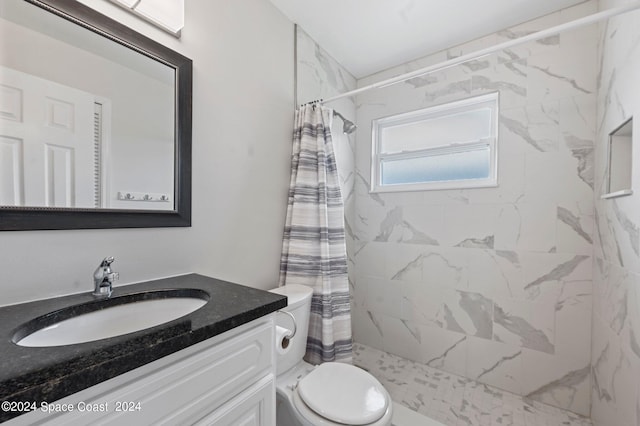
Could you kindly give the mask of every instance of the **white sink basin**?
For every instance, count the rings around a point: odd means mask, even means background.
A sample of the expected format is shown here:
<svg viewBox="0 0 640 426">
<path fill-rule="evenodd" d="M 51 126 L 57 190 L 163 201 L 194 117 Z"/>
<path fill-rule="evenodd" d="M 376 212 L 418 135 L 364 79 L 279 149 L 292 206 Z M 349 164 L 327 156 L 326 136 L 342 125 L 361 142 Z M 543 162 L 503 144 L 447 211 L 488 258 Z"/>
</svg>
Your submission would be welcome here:
<svg viewBox="0 0 640 426">
<path fill-rule="evenodd" d="M 194 311 L 206 304 L 207 300 L 197 297 L 175 296 L 166 298 L 157 298 L 149 300 L 138 300 L 123 303 L 79 315 L 54 323 L 25 336 L 14 342 L 18 345 L 30 347 L 47 347 L 68 345 L 89 342 L 131 333 L 152 327 L 177 319 Z"/>
</svg>

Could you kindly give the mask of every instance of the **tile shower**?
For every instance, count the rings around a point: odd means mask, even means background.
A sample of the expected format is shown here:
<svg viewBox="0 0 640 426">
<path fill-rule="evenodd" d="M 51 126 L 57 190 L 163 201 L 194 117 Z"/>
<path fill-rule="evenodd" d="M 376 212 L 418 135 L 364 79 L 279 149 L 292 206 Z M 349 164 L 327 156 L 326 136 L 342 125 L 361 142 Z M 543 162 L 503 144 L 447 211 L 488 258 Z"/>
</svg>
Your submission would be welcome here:
<svg viewBox="0 0 640 426">
<path fill-rule="evenodd" d="M 354 336 L 357 343 L 525 397 L 527 401 L 547 404 L 593 418 L 595 425 L 640 425 L 639 381 L 640 373 L 640 262 L 637 224 L 632 220 L 640 211 L 633 199 L 600 200 L 606 156 L 606 134 L 637 108 L 637 84 L 632 77 L 640 68 L 638 11 L 601 24 L 574 30 L 380 90 L 366 92 L 330 105 L 358 123 L 358 132 L 348 136 L 334 132 L 344 197 Z M 499 187 L 481 189 L 369 194 L 370 120 L 493 91 L 500 92 Z M 590 1 L 357 81 L 301 30 L 297 29 L 298 102 L 324 98 L 571 20 L 623 3 L 619 1 Z"/>
<path fill-rule="evenodd" d="M 525 45 L 434 74 L 359 96 L 357 119 L 361 130 L 373 119 L 493 91 L 500 92 L 499 145 L 498 149 L 499 187 L 451 191 L 368 194 L 369 136 L 365 130 L 356 134 L 356 233 L 354 311 L 355 341 L 540 401 L 588 416 L 590 400 L 590 340 L 593 209 L 593 157 L 595 130 L 597 27 L 593 26 Z M 561 15 L 595 13 L 595 3 L 588 3 L 414 62 L 365 79 L 362 84 L 445 60 L 569 20 Z"/>
</svg>

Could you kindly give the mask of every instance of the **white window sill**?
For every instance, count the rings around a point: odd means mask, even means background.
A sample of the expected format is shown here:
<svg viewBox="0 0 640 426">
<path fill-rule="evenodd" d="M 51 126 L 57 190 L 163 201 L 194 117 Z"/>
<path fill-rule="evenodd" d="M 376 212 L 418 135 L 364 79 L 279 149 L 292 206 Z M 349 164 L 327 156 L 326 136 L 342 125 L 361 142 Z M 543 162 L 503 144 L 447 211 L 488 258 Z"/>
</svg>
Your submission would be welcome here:
<svg viewBox="0 0 640 426">
<path fill-rule="evenodd" d="M 631 195 L 633 194 L 633 190 L 629 189 L 625 189 L 627 190 L 622 190 L 606 194 L 601 195 L 600 199 L 607 199 L 614 198 Z"/>
<path fill-rule="evenodd" d="M 427 191 L 450 190 L 476 189 L 483 188 L 491 188 L 498 187 L 498 184 L 496 180 L 477 182 L 472 182 L 459 180 L 457 181 L 451 181 L 432 183 L 426 183 L 420 184 L 416 183 L 408 184 L 402 184 L 381 186 L 370 189 L 370 193 L 383 193 L 404 192 Z"/>
</svg>

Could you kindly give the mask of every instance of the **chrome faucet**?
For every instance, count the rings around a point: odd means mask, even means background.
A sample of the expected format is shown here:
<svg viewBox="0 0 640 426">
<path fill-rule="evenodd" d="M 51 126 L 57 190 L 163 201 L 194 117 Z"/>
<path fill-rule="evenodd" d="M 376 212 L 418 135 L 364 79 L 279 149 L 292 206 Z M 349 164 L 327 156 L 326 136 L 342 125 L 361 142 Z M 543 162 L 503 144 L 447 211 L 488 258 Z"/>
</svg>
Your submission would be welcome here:
<svg viewBox="0 0 640 426">
<path fill-rule="evenodd" d="M 113 283 L 119 278 L 119 273 L 113 272 L 110 265 L 114 262 L 114 257 L 110 256 L 104 259 L 95 271 L 93 275 L 95 288 L 94 289 L 93 295 L 97 297 L 107 297 L 111 296 Z"/>
</svg>

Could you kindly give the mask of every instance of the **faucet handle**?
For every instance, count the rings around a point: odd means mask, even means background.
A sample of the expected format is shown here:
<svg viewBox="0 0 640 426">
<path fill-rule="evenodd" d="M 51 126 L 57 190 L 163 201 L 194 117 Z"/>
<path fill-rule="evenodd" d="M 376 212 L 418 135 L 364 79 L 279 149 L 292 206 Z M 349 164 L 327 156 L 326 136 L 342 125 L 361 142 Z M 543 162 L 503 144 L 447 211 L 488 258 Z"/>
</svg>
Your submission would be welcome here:
<svg viewBox="0 0 640 426">
<path fill-rule="evenodd" d="M 100 265 L 100 267 L 107 267 L 111 265 L 114 261 L 115 260 L 113 256 L 108 256 L 103 259 Z"/>
<path fill-rule="evenodd" d="M 94 290 L 93 295 L 97 297 L 109 297 L 112 292 L 112 287 L 114 282 L 119 279 L 119 273 L 112 271 L 110 265 L 114 262 L 114 257 L 110 256 L 105 258 L 104 258 L 93 274 L 94 282 Z"/>
</svg>

